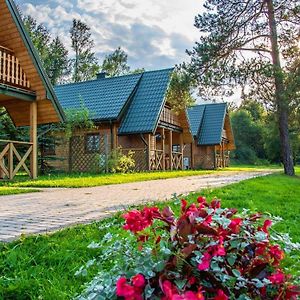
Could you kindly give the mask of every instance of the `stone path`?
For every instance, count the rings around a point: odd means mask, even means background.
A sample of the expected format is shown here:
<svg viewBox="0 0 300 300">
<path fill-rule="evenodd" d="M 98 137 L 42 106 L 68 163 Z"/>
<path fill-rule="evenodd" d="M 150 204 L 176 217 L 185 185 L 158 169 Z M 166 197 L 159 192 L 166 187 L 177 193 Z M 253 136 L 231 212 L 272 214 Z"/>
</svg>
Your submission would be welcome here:
<svg viewBox="0 0 300 300">
<path fill-rule="evenodd" d="M 50 232 L 54 231 L 60 228 L 80 223 L 87 223 L 107 216 L 116 211 L 124 208 L 129 205 L 140 204 L 151 201 L 170 199 L 174 193 L 179 195 L 201 190 L 204 188 L 220 186 L 259 176 L 263 176 L 272 173 L 267 171 L 255 172 L 231 172 L 227 171 L 213 174 L 160 180 L 122 184 L 88 188 L 70 189 L 44 189 L 39 193 L 34 193 L 4 196 L 0 196 L 0 241 L 8 242 L 17 238 L 22 234 L 34 234 Z"/>
</svg>

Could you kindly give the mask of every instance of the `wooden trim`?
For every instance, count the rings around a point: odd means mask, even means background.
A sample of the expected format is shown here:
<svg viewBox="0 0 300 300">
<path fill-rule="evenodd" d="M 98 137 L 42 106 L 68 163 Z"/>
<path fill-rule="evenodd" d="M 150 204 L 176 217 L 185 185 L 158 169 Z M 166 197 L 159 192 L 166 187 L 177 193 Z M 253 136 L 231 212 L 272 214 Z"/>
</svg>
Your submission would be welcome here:
<svg viewBox="0 0 300 300">
<path fill-rule="evenodd" d="M 182 156 L 181 159 L 181 166 L 182 170 L 184 169 L 183 160 L 183 149 L 184 151 L 183 146 L 184 148 L 183 139 L 183 135 L 181 132 L 179 137 L 180 139 L 180 148 Z"/>
<path fill-rule="evenodd" d="M 173 134 L 171 129 L 169 132 L 169 153 L 170 159 L 169 157 L 170 170 L 173 170 Z"/>
<path fill-rule="evenodd" d="M 31 173 L 31 177 L 34 179 L 38 178 L 37 177 L 37 167 L 38 169 L 37 163 L 38 165 L 37 158 L 37 102 L 32 102 L 30 105 L 30 141 L 32 144 L 32 148 L 30 164 Z"/>
<path fill-rule="evenodd" d="M 148 146 L 147 150 L 148 160 L 148 169 L 150 172 L 151 168 L 151 134 L 148 134 L 147 139 L 148 137 Z"/>
<path fill-rule="evenodd" d="M 163 154 L 161 155 L 163 155 L 162 160 L 162 168 L 165 172 L 166 166 L 165 166 L 166 164 L 165 160 L 166 156 L 165 150 L 166 152 L 165 145 L 165 130 L 166 129 L 162 128 L 162 150 Z"/>
</svg>

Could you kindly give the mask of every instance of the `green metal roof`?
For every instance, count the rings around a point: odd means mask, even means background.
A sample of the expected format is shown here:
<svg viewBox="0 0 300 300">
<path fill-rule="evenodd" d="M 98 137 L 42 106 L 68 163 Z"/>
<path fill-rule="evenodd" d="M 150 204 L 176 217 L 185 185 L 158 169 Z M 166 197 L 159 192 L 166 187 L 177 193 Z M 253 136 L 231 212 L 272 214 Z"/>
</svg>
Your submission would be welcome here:
<svg viewBox="0 0 300 300">
<path fill-rule="evenodd" d="M 80 109 L 83 105 L 90 111 L 91 119 L 95 121 L 112 121 L 121 120 L 119 134 L 149 133 L 155 131 L 159 118 L 160 114 L 165 102 L 165 96 L 173 69 L 165 69 L 163 70 L 153 71 L 108 78 L 100 78 L 95 80 L 56 86 L 55 89 L 56 94 L 64 110 L 74 108 Z"/>
<path fill-rule="evenodd" d="M 7 6 L 16 25 L 27 50 L 41 78 L 47 94 L 47 98 L 51 101 L 61 121 L 63 121 L 65 116 L 62 108 L 59 103 L 49 79 L 42 65 L 41 61 L 37 52 L 26 30 L 20 15 L 16 6 L 13 0 L 5 0 Z"/>
<path fill-rule="evenodd" d="M 169 85 L 171 74 L 174 69 L 166 69 L 162 70 L 143 73 L 138 88 L 126 113 L 121 123 L 119 130 L 119 134 L 124 135 L 124 134 L 145 133 L 153 133 L 156 129 L 160 114 L 165 102 L 165 96 Z"/>
<path fill-rule="evenodd" d="M 208 104 L 198 105 L 188 109 L 188 115 L 191 128 L 194 137 L 196 137 L 198 145 L 216 145 L 221 143 L 222 136 L 222 132 L 224 125 L 227 108 L 227 103 L 212 103 Z"/>
<path fill-rule="evenodd" d="M 95 121 L 118 120 L 124 108 L 134 93 L 138 85 L 138 83 L 142 75 L 140 73 L 131 75 L 108 78 L 102 78 L 90 81 L 56 86 L 55 89 L 56 94 L 64 110 L 77 108 L 80 109 L 84 105 L 90 112 L 91 118 Z"/>
</svg>

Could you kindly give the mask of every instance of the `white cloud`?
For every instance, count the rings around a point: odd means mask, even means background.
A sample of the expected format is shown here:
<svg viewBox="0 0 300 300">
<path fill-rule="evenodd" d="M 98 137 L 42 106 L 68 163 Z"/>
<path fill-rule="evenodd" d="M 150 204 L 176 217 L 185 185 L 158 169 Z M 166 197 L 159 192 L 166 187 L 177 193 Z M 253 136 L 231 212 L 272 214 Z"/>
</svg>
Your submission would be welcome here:
<svg viewBox="0 0 300 300">
<path fill-rule="evenodd" d="M 193 25 L 194 21 L 194 17 L 202 8 L 201 1 L 193 0 L 174 0 L 170 1 L 154 0 L 69 0 L 62 1 L 58 0 L 51 0 L 46 2 L 41 0 L 19 0 L 20 7 L 23 9 L 24 13 L 32 15 L 38 22 L 43 23 L 50 28 L 52 33 L 59 36 L 70 50 L 69 30 L 73 18 L 79 18 L 88 24 L 91 28 L 96 47 L 95 49 L 97 53 L 101 58 L 107 53 L 120 46 L 128 52 L 130 61 L 133 67 L 159 68 L 166 67 L 179 63 L 188 58 L 185 54 L 185 49 L 190 49 L 198 38 L 199 34 Z"/>
</svg>

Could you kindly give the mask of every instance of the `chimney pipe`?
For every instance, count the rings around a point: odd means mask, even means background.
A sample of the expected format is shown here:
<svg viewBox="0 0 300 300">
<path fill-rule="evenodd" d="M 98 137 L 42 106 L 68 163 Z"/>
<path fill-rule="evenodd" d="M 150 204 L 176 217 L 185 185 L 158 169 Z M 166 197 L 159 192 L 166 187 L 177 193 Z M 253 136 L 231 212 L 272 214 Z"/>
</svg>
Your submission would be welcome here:
<svg viewBox="0 0 300 300">
<path fill-rule="evenodd" d="M 108 73 L 105 72 L 101 72 L 97 74 L 96 73 L 97 79 L 97 80 L 106 78 L 106 74 Z"/>
</svg>

